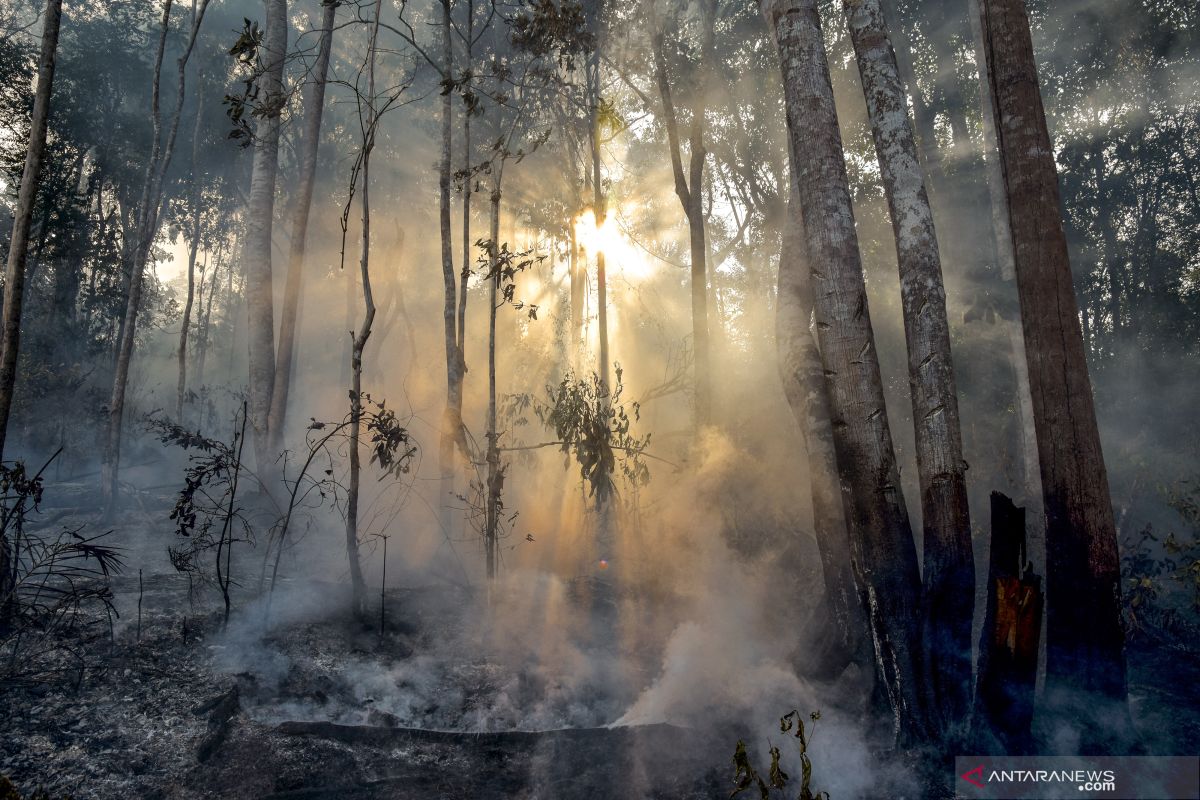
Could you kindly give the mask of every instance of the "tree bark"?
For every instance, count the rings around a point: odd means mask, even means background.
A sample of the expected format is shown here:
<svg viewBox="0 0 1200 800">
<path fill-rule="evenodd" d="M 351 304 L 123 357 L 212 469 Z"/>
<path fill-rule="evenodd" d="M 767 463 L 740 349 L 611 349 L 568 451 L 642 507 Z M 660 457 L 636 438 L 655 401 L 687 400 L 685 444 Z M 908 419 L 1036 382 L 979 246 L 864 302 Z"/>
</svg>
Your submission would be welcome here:
<svg viewBox="0 0 1200 800">
<path fill-rule="evenodd" d="M 7 428 L 13 399 L 19 351 L 28 240 L 44 154 L 61 19 L 62 0 L 47 0 L 44 18 L 38 69 L 38 79 L 32 112 L 30 134 L 17 201 L 6 266 L 3 299 L 3 339 L 0 343 L 0 460 L 3 456 Z M 7 555 L 7 546 L 0 542 L 0 558 Z M 0 564 L 0 580 L 7 572 L 7 564 Z M 0 584 L 0 597 L 4 587 Z"/>
<path fill-rule="evenodd" d="M 370 156 L 374 146 L 377 119 L 375 105 L 375 77 L 376 45 L 380 22 L 382 0 L 376 0 L 375 13 L 368 50 L 368 84 L 359 177 L 360 181 L 361 233 L 360 268 L 364 306 L 364 316 L 356 333 L 352 334 L 349 461 L 350 471 L 348 490 L 345 539 L 352 586 L 352 609 L 357 616 L 364 616 L 366 609 L 366 589 L 358 550 L 358 511 L 361 473 L 360 446 L 362 407 L 362 368 L 363 352 L 369 337 L 376 312 L 369 272 L 370 246 Z"/>
<path fill-rule="evenodd" d="M 703 177 L 706 154 L 704 142 L 704 105 L 701 91 L 695 91 L 692 96 L 688 170 L 685 176 L 677 117 L 664 57 L 664 34 L 660 29 L 654 37 L 653 52 L 656 79 L 663 108 L 676 194 L 688 219 L 690 256 L 691 298 L 695 379 L 694 389 L 697 428 L 711 423 L 711 382 L 707 290 L 707 252 L 703 195 Z M 708 15 L 702 24 L 704 41 L 701 51 L 701 63 L 714 57 L 712 18 Z"/>
<path fill-rule="evenodd" d="M 198 102 L 193 130 L 193 142 L 191 172 L 191 199 L 192 222 L 189 240 L 187 275 L 187 292 L 184 309 L 182 314 L 180 336 L 177 355 L 178 367 L 176 407 L 176 420 L 182 425 L 187 381 L 187 351 L 191 318 L 196 292 L 195 270 L 201 239 L 201 226 L 202 220 L 201 197 L 197 173 L 198 169 L 198 154 L 200 139 L 201 106 Z"/>
<path fill-rule="evenodd" d="M 439 217 L 444 304 L 443 317 L 447 383 L 446 405 L 443 414 L 439 451 L 439 510 L 443 531 L 448 534 L 451 529 L 451 499 L 454 494 L 456 444 L 463 435 L 461 414 L 464 358 L 459 345 L 459 332 L 457 328 L 457 281 L 453 255 L 451 207 L 453 95 L 450 83 L 453 71 L 450 0 L 438 0 L 442 10 L 443 86 L 442 104 L 441 155 L 439 166 Z"/>
<path fill-rule="evenodd" d="M 293 209 L 288 265 L 283 302 L 281 309 L 279 336 L 268 426 L 271 453 L 279 453 L 283 448 L 290 389 L 293 380 L 304 272 L 307 232 L 315 184 L 327 79 L 330 60 L 337 3 L 332 1 L 323 3 L 320 40 L 311 79 L 306 88 L 304 100 L 304 127 L 299 160 L 300 178 Z"/>
<path fill-rule="evenodd" d="M 981 0 L 981 15 L 985 59 L 989 75 L 1004 179 L 1027 358 L 1046 518 L 1047 670 L 1045 699 L 1049 707 L 1080 729 L 1082 752 L 1109 750 L 1132 730 L 1113 723 L 1114 712 L 1128 720 L 1126 676 L 1121 621 L 1118 551 L 1114 521 L 1062 219 L 1055 161 L 1039 88 L 1028 16 L 1022 0 Z"/>
<path fill-rule="evenodd" d="M 803 221 L 794 183 L 791 187 L 780 258 L 776 318 L 778 366 L 786 397 L 801 432 L 807 454 L 815 536 L 822 565 L 829 624 L 825 631 L 837 639 L 827 671 L 834 673 L 852 662 L 869 642 L 862 596 L 863 576 L 855 571 L 861 564 L 861 543 L 852 544 L 847 526 L 840 489 L 826 381 L 817 345 L 810 327 L 813 305 Z"/>
<path fill-rule="evenodd" d="M 243 254 L 248 323 L 248 395 L 256 461 L 260 475 L 268 476 L 273 471 L 276 455 L 271 446 L 270 415 L 276 376 L 272 258 L 272 237 L 282 106 L 284 101 L 282 84 L 288 32 L 287 0 L 267 0 L 265 29 L 262 46 L 264 67 L 261 79 L 262 115 L 256 129 Z"/>
<path fill-rule="evenodd" d="M 47 126 L 61 20 L 62 0 L 47 0 L 43 26 L 37 84 L 32 112 L 30 135 L 18 196 L 6 266 L 3 299 L 3 338 L 0 342 L 0 460 L 2 460 L 7 427 L 13 399 L 20 343 L 20 333 L 28 239 L 46 142 Z M 0 530 L 0 631 L 6 628 L 13 609 L 12 594 L 13 560 L 19 558 L 16 548 Z"/>
<path fill-rule="evenodd" d="M 499 170 L 495 176 L 490 198 L 489 271 L 489 328 L 488 351 L 488 401 L 486 425 L 487 452 L 486 456 L 487 474 L 485 490 L 485 558 L 487 579 L 491 580 L 496 577 L 498 565 L 499 518 L 503 475 L 501 469 L 498 442 L 497 417 L 496 344 L 496 325 L 499 300 L 500 271 L 499 254 L 499 225 L 501 196 Z"/>
<path fill-rule="evenodd" d="M 942 271 L 934 221 L 907 109 L 907 102 L 879 0 L 846 0 L 844 7 L 856 55 L 896 243 L 907 350 L 923 523 L 923 640 L 943 729 L 963 728 L 968 713 L 972 679 L 971 648 L 975 579 L 960 421 Z"/>
<path fill-rule="evenodd" d="M 920 656 L 920 583 L 915 546 L 899 480 L 871 324 L 846 169 L 816 0 L 762 0 L 761 7 L 775 36 L 781 62 L 790 136 L 811 273 L 817 333 L 828 386 L 838 467 L 852 540 L 861 542 L 868 615 L 880 677 L 894 714 L 894 730 L 900 741 L 921 740 L 930 734 L 927 682 Z"/>
</svg>

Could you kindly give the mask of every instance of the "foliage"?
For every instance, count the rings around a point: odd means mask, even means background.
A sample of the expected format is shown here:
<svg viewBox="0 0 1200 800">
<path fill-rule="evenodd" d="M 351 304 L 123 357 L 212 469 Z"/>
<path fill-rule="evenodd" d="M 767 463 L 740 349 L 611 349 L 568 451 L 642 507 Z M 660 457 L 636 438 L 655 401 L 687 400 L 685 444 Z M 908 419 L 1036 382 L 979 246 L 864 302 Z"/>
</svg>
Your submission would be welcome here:
<svg viewBox="0 0 1200 800">
<path fill-rule="evenodd" d="M 650 479 L 649 469 L 642 457 L 649 445 L 651 433 L 639 438 L 633 431 L 633 424 L 640 419 L 640 404 L 631 401 L 628 410 L 621 399 L 623 390 L 623 371 L 618 363 L 615 367 L 616 384 L 611 392 L 598 375 L 594 374 L 589 379 L 580 379 L 570 372 L 556 386 L 547 386 L 548 405 L 536 404 L 534 410 L 542 424 L 555 432 L 561 451 L 579 464 L 581 478 L 590 486 L 590 493 L 602 499 L 615 492 L 613 476 L 619 467 L 626 482 L 633 487 L 645 485 Z"/>
<path fill-rule="evenodd" d="M 1124 537 L 1120 544 L 1125 626 L 1131 635 L 1140 634 L 1161 637 L 1167 636 L 1176 644 L 1200 647 L 1200 503 L 1200 495 L 1192 481 L 1182 481 L 1164 492 L 1169 504 L 1179 513 L 1190 529 L 1190 533 L 1161 535 L 1150 525 Z"/>
<path fill-rule="evenodd" d="M 192 451 L 184 477 L 184 487 L 180 490 L 169 518 L 176 523 L 176 534 L 185 541 L 168 549 L 172 565 L 191 580 L 198 577 L 203 582 L 214 581 L 224 600 L 226 622 L 231 609 L 232 565 L 232 550 L 235 542 L 253 542 L 253 530 L 249 520 L 237 504 L 238 487 L 244 468 L 242 460 L 248 414 L 246 402 L 234 417 L 234 432 L 229 443 L 208 437 L 161 416 L 151 415 L 146 418 L 146 425 L 165 444 Z M 214 566 L 210 574 L 204 560 L 210 555 Z M 236 534 L 239 527 L 242 532 L 240 539 Z"/>
<path fill-rule="evenodd" d="M 732 761 L 735 767 L 734 788 L 729 797 L 735 797 L 744 792 L 757 789 L 761 800 L 771 800 L 771 789 L 786 790 L 790 777 L 781 767 L 781 753 L 778 747 L 772 745 L 769 749 L 770 764 L 766 780 L 752 765 L 744 741 L 738 740 Z M 812 726 L 806 731 L 804 722 L 799 711 L 793 710 L 780 719 L 780 731 L 785 734 L 795 730 L 793 737 L 796 741 L 802 770 L 801 781 L 797 800 L 830 800 L 827 792 L 813 792 L 811 785 L 812 764 L 807 752 L 815 724 L 820 718 L 820 712 L 812 712 L 809 716 Z"/>
<path fill-rule="evenodd" d="M 30 476 L 21 462 L 0 464 L 0 587 L 0 680 L 30 682 L 41 681 L 68 669 L 58 657 L 65 653 L 80 671 L 94 643 L 110 626 L 100 624 L 116 613 L 109 579 L 124 567 L 120 551 L 101 542 L 110 532 L 85 537 L 80 526 L 51 535 L 39 530 L 30 518 L 39 513 L 44 490 L 42 475 L 50 460 L 36 473 Z"/>
<path fill-rule="evenodd" d="M 576 0 L 527 0 L 524 9 L 516 15 L 512 23 L 512 39 L 514 46 L 537 58 L 543 58 L 553 55 L 559 67 L 568 70 L 574 69 L 575 59 L 592 51 L 595 46 L 595 36 L 589 29 L 583 6 Z"/>
</svg>

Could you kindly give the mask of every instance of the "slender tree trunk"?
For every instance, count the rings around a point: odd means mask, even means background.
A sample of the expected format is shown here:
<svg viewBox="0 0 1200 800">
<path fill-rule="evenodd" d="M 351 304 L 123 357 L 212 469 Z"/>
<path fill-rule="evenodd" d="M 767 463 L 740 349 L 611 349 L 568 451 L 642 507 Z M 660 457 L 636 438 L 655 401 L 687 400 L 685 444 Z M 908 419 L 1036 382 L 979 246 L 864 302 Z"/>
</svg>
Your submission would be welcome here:
<svg viewBox="0 0 1200 800">
<path fill-rule="evenodd" d="M 196 291 L 195 270 L 201 239 L 201 224 L 202 220 L 201 197 L 198 178 L 198 154 L 200 138 L 201 106 L 198 102 L 193 132 L 193 143 L 191 173 L 191 184 L 192 222 L 189 245 L 187 273 L 187 293 L 182 318 L 178 354 L 177 398 L 176 403 L 176 419 L 182 424 L 187 378 L 187 350 L 191 317 Z"/>
<path fill-rule="evenodd" d="M 62 0 L 47 0 L 43 26 L 37 85 L 32 113 L 29 141 L 18 196 L 5 272 L 5 289 L 3 295 L 3 339 L 0 343 L 0 459 L 3 455 L 6 432 L 13 399 L 19 351 L 28 239 L 44 153 L 61 18 Z M 0 541 L 0 558 L 7 558 L 7 545 Z M 6 564 L 0 564 L 0 579 L 6 572 Z M 0 597 L 5 586 L 0 585 Z"/>
<path fill-rule="evenodd" d="M 163 183 L 172 159 L 186 93 L 186 69 L 208 5 L 208 0 L 193 2 L 191 31 L 183 53 L 178 60 L 177 101 L 172 121 L 165 143 L 161 142 L 162 121 L 160 107 L 161 69 L 170 20 L 171 0 L 166 0 L 162 28 L 157 51 L 152 88 L 152 106 L 151 113 L 153 136 L 151 155 L 147 167 L 136 225 L 136 238 L 129 275 L 126 309 L 117 350 L 113 388 L 108 410 L 109 416 L 101 481 L 106 516 L 110 517 L 115 512 L 125 398 L 136 333 L 136 323 L 141 304 L 144 272 L 157 232 L 163 192 Z"/>
<path fill-rule="evenodd" d="M 599 109 L 601 95 L 599 57 L 594 55 L 591 67 L 593 96 L 592 117 L 591 124 L 593 211 L 596 231 L 600 231 L 605 223 L 607 200 L 603 190 L 601 175 L 601 132 Z M 607 280 L 605 254 L 601 248 L 596 251 L 597 273 L 596 279 L 599 352 L 599 376 L 606 393 L 610 387 L 610 362 L 607 317 Z"/>
<path fill-rule="evenodd" d="M 572 372 L 578 373 L 581 365 L 581 353 L 584 341 L 584 311 L 586 291 L 586 281 L 585 266 L 579 257 L 579 246 L 577 242 L 574 220 L 568 225 L 568 263 L 570 286 L 570 302 L 571 322 L 568 330 L 571 340 L 569 355 Z"/>
<path fill-rule="evenodd" d="M 376 45 L 380 21 L 382 0 L 376 0 L 374 18 L 368 52 L 368 89 L 362 146 L 360 175 L 361 183 L 360 196 L 362 228 L 361 235 L 360 268 L 364 306 L 364 316 L 357 333 L 352 335 L 350 433 L 349 453 L 350 472 L 347 496 L 346 545 L 353 592 L 353 612 L 361 617 L 366 611 L 366 590 L 358 549 L 358 511 L 360 488 L 360 445 L 362 406 L 362 357 L 376 313 L 369 271 L 370 243 L 370 157 L 375 141 L 376 118 L 375 99 L 375 77 Z"/>
<path fill-rule="evenodd" d="M 287 0 L 267 0 L 265 32 L 262 45 L 264 68 L 260 83 L 263 113 L 256 130 L 243 255 L 248 321 L 248 389 L 251 425 L 258 469 L 270 485 L 277 454 L 271 447 L 270 414 L 276 377 L 272 259 L 272 235 L 283 95 L 283 75 L 288 33 Z"/>
<path fill-rule="evenodd" d="M 498 442 L 496 399 L 497 394 L 496 373 L 496 323 L 499 300 L 500 271 L 499 256 L 499 226 L 501 194 L 498 174 L 494 179 L 490 200 L 489 281 L 488 394 L 488 402 L 486 426 L 487 453 L 486 458 L 487 468 L 485 522 L 485 556 L 487 576 L 489 580 L 496 578 L 497 566 L 500 504 L 503 478 L 501 469 Z"/>
<path fill-rule="evenodd" d="M 0 342 L 0 459 L 2 459 L 6 432 L 13 399 L 20 342 L 20 332 L 28 238 L 44 153 L 61 18 L 62 0 L 48 0 L 44 17 L 37 83 L 32 113 L 30 135 L 18 196 L 6 266 L 3 299 L 3 338 Z M 13 578 L 12 560 L 20 556 L 16 548 L 0 530 L 0 630 L 6 629 L 13 609 L 11 598 Z"/>
<path fill-rule="evenodd" d="M 862 592 L 864 577 L 855 570 L 861 566 L 861 543 L 852 545 L 840 492 L 826 380 L 817 344 L 810 328 L 813 304 L 803 222 L 793 181 L 790 194 L 779 267 L 776 330 L 778 366 L 785 394 L 801 432 L 807 454 L 815 536 L 822 565 L 829 624 L 825 630 L 837 644 L 827 649 L 829 663 L 818 666 L 835 675 L 869 645 Z"/>
<path fill-rule="evenodd" d="M 914 542 L 899 480 L 874 341 L 840 135 L 816 0 L 762 0 L 762 9 L 774 33 L 780 55 L 793 156 L 811 274 L 818 339 L 828 383 L 836 453 L 852 541 L 861 542 L 869 622 L 876 649 L 877 666 L 893 712 L 895 730 L 901 741 L 925 738 L 930 733 L 927 684 L 920 653 L 920 580 Z"/>
<path fill-rule="evenodd" d="M 685 176 L 676 113 L 665 63 L 663 34 L 661 30 L 655 36 L 653 47 L 656 78 L 663 107 L 676 194 L 688 220 L 689 231 L 693 341 L 695 369 L 695 399 L 697 428 L 702 427 L 711 421 L 711 389 L 707 299 L 707 253 L 703 196 L 703 173 L 706 154 L 704 143 L 704 107 L 701 90 L 694 93 L 691 109 L 692 117 L 689 138 L 689 165 Z M 706 38 L 711 45 L 711 25 L 704 24 Z M 707 45 L 703 50 L 707 58 L 713 48 Z"/>
<path fill-rule="evenodd" d="M 459 354 L 464 358 L 461 368 L 460 382 L 465 379 L 467 368 L 465 362 L 465 325 L 468 295 L 468 284 L 471 271 L 472 256 L 471 219 L 471 204 L 473 181 L 472 171 L 471 116 L 469 109 L 464 103 L 463 122 L 463 166 L 464 174 L 462 204 L 462 267 L 459 278 L 457 321 L 457 342 Z M 471 69 L 473 65 L 474 25 L 474 0 L 467 0 L 465 63 L 467 69 Z M 456 396 L 458 418 L 461 423 L 462 410 L 461 399 L 461 386 Z M 465 438 L 461 445 L 465 452 Z"/>
<path fill-rule="evenodd" d="M 897 248 L 923 522 L 924 637 L 928 666 L 944 728 L 961 730 L 969 711 L 972 675 L 971 645 L 975 584 L 961 429 L 939 250 L 934 223 L 902 86 L 879 0 L 845 0 L 845 10 L 857 60 Z"/>
<path fill-rule="evenodd" d="M 1028 17 L 1022 0 L 981 0 L 985 60 L 991 84 L 1001 164 L 1008 193 L 1008 211 L 1026 349 L 1046 517 L 1047 658 L 1046 701 L 1066 721 L 1078 726 L 1084 752 L 1109 750 L 1132 729 L 1112 720 L 1128 720 L 1127 689 L 1120 610 L 1119 562 L 1114 520 L 1062 220 L 1055 162 L 1039 88 Z"/>
<path fill-rule="evenodd" d="M 319 45 L 311 79 L 306 88 L 304 100 L 304 128 L 299 159 L 300 179 L 294 203 L 287 274 L 280 320 L 279 338 L 268 426 L 271 452 L 276 455 L 283 449 L 287 410 L 294 369 L 308 225 L 315 183 L 326 87 L 336 13 L 338 3 L 329 1 L 323 7 Z"/>
<path fill-rule="evenodd" d="M 219 287 L 218 281 L 220 269 L 222 249 L 219 245 L 214 257 L 212 271 L 208 277 L 207 298 L 204 302 L 204 309 L 199 330 L 199 337 L 194 382 L 196 386 L 203 387 L 207 353 L 210 342 L 212 311 L 215 297 Z"/>
<path fill-rule="evenodd" d="M 439 218 L 444 301 L 443 314 L 447 383 L 446 405 L 443 414 L 439 453 L 439 508 L 443 531 L 448 533 L 451 528 L 451 499 L 454 495 L 456 442 L 462 434 L 461 412 L 464 356 L 460 349 L 457 325 L 457 280 L 453 258 L 451 208 L 453 95 L 450 82 L 453 78 L 453 57 L 450 0 L 439 0 L 442 12 L 443 79 L 441 160 L 439 166 Z"/>
</svg>

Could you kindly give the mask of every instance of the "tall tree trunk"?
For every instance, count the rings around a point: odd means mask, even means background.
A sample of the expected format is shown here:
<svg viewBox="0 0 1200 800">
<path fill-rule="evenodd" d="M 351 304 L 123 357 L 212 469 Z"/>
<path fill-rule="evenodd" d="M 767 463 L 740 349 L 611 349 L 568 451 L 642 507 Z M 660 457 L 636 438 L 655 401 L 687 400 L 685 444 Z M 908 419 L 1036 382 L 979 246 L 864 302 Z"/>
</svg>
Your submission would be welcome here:
<svg viewBox="0 0 1200 800">
<path fill-rule="evenodd" d="M 1009 342 L 1009 358 L 1014 377 L 1019 445 L 1022 465 L 1022 484 L 1016 500 L 1030 511 L 1030 536 L 1039 546 L 1034 547 L 1036 569 L 1044 573 L 1044 542 L 1041 522 L 1044 518 L 1036 439 L 1029 388 L 1028 364 L 1019 316 L 1002 314 L 999 321 Z M 982 121 L 984 158 L 989 193 L 994 250 L 1001 277 L 1007 284 L 1015 280 L 1015 266 L 1003 171 L 999 159 L 994 109 L 988 68 L 983 55 L 984 49 L 979 0 L 969 0 L 968 6 L 977 56 L 976 60 Z"/>
<path fill-rule="evenodd" d="M 353 593 L 352 598 L 354 614 L 362 616 L 366 609 L 366 589 L 358 550 L 358 510 L 360 490 L 360 444 L 362 409 L 362 358 L 376 312 L 369 272 L 370 244 L 370 156 L 374 146 L 377 119 L 375 105 L 375 77 L 376 45 L 380 23 L 382 0 L 376 0 L 374 18 L 368 50 L 368 91 L 366 101 L 366 118 L 363 124 L 364 135 L 360 160 L 361 247 L 360 252 L 360 269 L 364 307 L 364 316 L 356 333 L 352 334 L 350 430 L 349 454 L 350 472 L 348 489 L 345 538 Z"/>
<path fill-rule="evenodd" d="M 791 142 L 812 281 L 818 338 L 828 384 L 838 465 L 853 542 L 861 542 L 869 619 L 880 676 L 894 714 L 894 730 L 901 741 L 925 738 L 930 733 L 927 684 L 920 653 L 920 581 L 915 546 L 899 480 L 874 341 L 840 135 L 816 0 L 762 0 L 761 6 L 775 36 L 781 62 Z"/>
<path fill-rule="evenodd" d="M 470 108 L 464 103 L 463 120 L 463 161 L 464 179 L 462 189 L 462 255 L 462 267 L 459 277 L 457 320 L 457 340 L 458 352 L 464 359 L 461 368 L 460 383 L 464 380 L 467 369 L 465 362 L 465 325 L 468 296 L 468 282 L 472 270 L 471 203 L 473 183 L 472 169 L 471 118 Z M 468 70 L 473 68 L 474 21 L 474 0 L 467 0 L 467 11 L 465 45 L 465 65 Z M 462 414 L 462 394 L 461 387 L 456 395 L 457 412 L 460 423 Z M 465 451 L 465 440 L 462 444 Z"/>
<path fill-rule="evenodd" d="M 933 218 L 897 66 L 879 0 L 845 0 L 845 10 L 857 60 L 896 243 L 907 348 L 923 524 L 924 640 L 930 677 L 945 729 L 962 728 L 968 713 L 972 679 L 971 648 L 975 580 L 960 421 L 941 264 Z"/>
<path fill-rule="evenodd" d="M 222 245 L 218 245 L 217 251 L 212 259 L 213 265 L 207 280 L 207 300 L 203 300 L 203 291 L 201 295 L 204 306 L 199 327 L 199 339 L 197 349 L 197 355 L 194 379 L 194 386 L 203 387 L 204 376 L 208 349 L 210 342 L 212 312 L 215 296 L 219 288 L 218 279 L 220 271 L 222 249 Z M 206 267 L 208 258 L 206 253 Z"/>
<path fill-rule="evenodd" d="M 1130 730 L 1112 722 L 1114 710 L 1127 720 L 1127 689 L 1120 610 L 1119 564 L 1115 525 L 1087 366 L 1060 207 L 1056 169 L 1039 88 L 1028 17 L 1022 0 L 981 0 L 984 51 L 994 105 L 1001 164 L 1008 193 L 1008 211 L 1027 357 L 1046 518 L 1047 659 L 1046 702 L 1078 727 L 1084 752 L 1108 749 Z"/>
<path fill-rule="evenodd" d="M 653 45 L 656 78 L 664 112 L 676 194 L 688 219 L 689 233 L 691 285 L 690 291 L 692 315 L 695 374 L 695 403 L 697 428 L 711 423 L 711 386 L 707 299 L 707 254 L 703 192 L 703 175 L 706 152 L 704 142 L 704 124 L 703 81 L 699 81 L 701 88 L 693 93 L 691 108 L 692 117 L 689 136 L 689 165 L 685 176 L 677 118 L 665 62 L 663 32 L 658 30 Z M 702 48 L 705 58 L 710 58 L 712 31 L 710 20 L 702 25 L 707 45 Z"/>
<path fill-rule="evenodd" d="M 46 142 L 47 127 L 60 28 L 62 0 L 47 0 L 43 26 L 37 85 L 32 112 L 30 134 L 14 218 L 6 266 L 3 299 L 3 339 L 0 343 L 0 459 L 3 455 L 6 432 L 13 399 L 19 351 L 28 240 Z M 0 541 L 0 558 L 6 558 L 8 546 Z M 0 564 L 0 581 L 6 573 L 6 564 Z M 5 586 L 0 585 L 0 597 Z"/>
<path fill-rule="evenodd" d="M 277 454 L 271 447 L 270 414 L 276 377 L 272 259 L 272 235 L 283 95 L 283 76 L 288 33 L 287 0 L 267 0 L 265 30 L 262 47 L 264 67 L 261 79 L 262 115 L 256 129 L 243 254 L 248 324 L 248 382 L 249 405 L 257 468 L 270 484 Z"/>
<path fill-rule="evenodd" d="M 443 56 L 442 76 L 443 82 L 441 156 L 439 166 L 439 219 L 444 302 L 443 315 L 447 384 L 446 405 L 443 413 L 439 452 L 439 509 L 443 531 L 448 534 L 451 528 L 451 499 L 454 495 L 456 442 L 462 434 L 461 412 L 464 357 L 460 349 L 457 325 L 457 282 L 453 254 L 451 209 L 453 94 L 452 90 L 453 68 L 452 26 L 449 0 L 438 0 L 442 11 L 441 29 Z"/>
<path fill-rule="evenodd" d="M 584 311 L 586 292 L 586 265 L 579 257 L 579 247 L 576 236 L 576 227 L 572 218 L 568 226 L 568 264 L 570 287 L 570 302 L 571 322 L 569 328 L 570 343 L 569 354 L 571 370 L 577 374 L 581 366 L 581 352 L 584 341 Z"/>
<path fill-rule="evenodd" d="M 861 566 L 861 543 L 851 544 L 839 484 L 827 387 L 819 350 L 810 327 L 813 307 L 810 271 L 806 255 L 804 227 L 793 180 L 784 229 L 779 268 L 776 331 L 778 366 L 786 397 L 801 432 L 807 454 L 815 534 L 822 566 L 829 625 L 825 630 L 837 644 L 827 649 L 826 663 L 816 666 L 834 675 L 853 660 L 869 642 L 862 595 L 864 576 L 856 573 Z"/>
<path fill-rule="evenodd" d="M 496 340 L 496 323 L 499 300 L 500 271 L 499 254 L 499 228 L 501 193 L 500 188 L 500 174 L 495 174 L 490 200 L 489 279 L 488 397 L 486 428 L 487 451 L 486 456 L 487 474 L 485 490 L 485 551 L 486 573 L 489 580 L 496 578 L 498 555 L 499 518 L 503 475 L 500 463 L 497 423 Z"/>
<path fill-rule="evenodd" d="M 338 2 L 328 2 L 323 5 L 320 37 L 317 56 L 304 98 L 304 127 L 299 160 L 300 179 L 294 203 L 287 274 L 280 323 L 279 337 L 268 427 L 271 453 L 278 453 L 283 449 L 289 396 L 293 378 L 299 315 L 303 285 L 303 275 L 308 225 L 315 183 L 326 87 L 336 13 Z"/>
<path fill-rule="evenodd" d="M 601 230 L 606 220 L 606 198 L 601 177 L 601 139 L 600 108 L 601 94 L 599 56 L 595 54 L 591 68 L 592 95 L 591 146 L 593 200 L 593 212 L 596 231 Z M 599 367 L 598 374 L 606 391 L 610 388 L 609 344 L 607 318 L 607 280 L 605 255 L 602 249 L 598 248 L 596 254 L 597 270 L 597 303 L 599 354 Z"/>
<path fill-rule="evenodd" d="M 44 17 L 37 83 L 31 121 L 30 136 L 18 196 L 6 266 L 3 299 L 3 338 L 0 342 L 0 459 L 2 459 L 6 432 L 13 398 L 20 341 L 20 330 L 28 238 L 44 153 L 61 18 L 62 0 L 48 0 Z M 0 531 L 0 630 L 6 629 L 12 613 L 12 561 L 20 555 Z"/>
<path fill-rule="evenodd" d="M 177 355 L 178 365 L 176 412 L 176 420 L 182 425 L 187 378 L 187 350 L 191 317 L 196 291 L 195 270 L 201 239 L 201 224 L 202 220 L 201 197 L 198 176 L 198 153 L 200 140 L 201 106 L 198 102 L 193 130 L 193 142 L 191 172 L 191 185 L 192 223 L 189 240 L 187 275 L 187 293 L 181 321 L 181 329 Z"/>
</svg>

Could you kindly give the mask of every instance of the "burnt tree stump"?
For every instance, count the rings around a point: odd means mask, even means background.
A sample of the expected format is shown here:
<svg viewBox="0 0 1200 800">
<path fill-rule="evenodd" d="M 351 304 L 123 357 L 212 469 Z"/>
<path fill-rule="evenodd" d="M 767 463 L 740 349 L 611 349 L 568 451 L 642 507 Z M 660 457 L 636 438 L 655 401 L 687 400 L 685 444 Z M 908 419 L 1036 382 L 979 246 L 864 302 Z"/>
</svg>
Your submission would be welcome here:
<svg viewBox="0 0 1200 800">
<path fill-rule="evenodd" d="M 1010 498 L 998 492 L 991 492 L 991 544 L 985 617 L 980 643 L 975 702 L 975 731 L 981 747 L 1009 754 L 1027 754 L 1032 748 L 1031 732 L 1043 605 L 1042 577 L 1033 573 L 1026 551 L 1025 509 L 1016 507 Z"/>
</svg>

